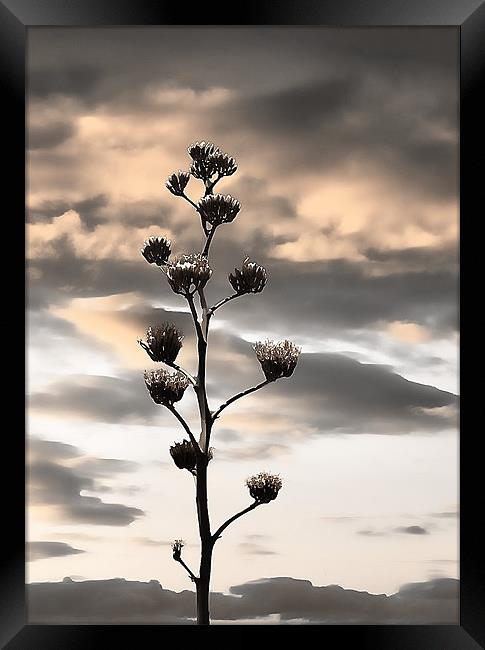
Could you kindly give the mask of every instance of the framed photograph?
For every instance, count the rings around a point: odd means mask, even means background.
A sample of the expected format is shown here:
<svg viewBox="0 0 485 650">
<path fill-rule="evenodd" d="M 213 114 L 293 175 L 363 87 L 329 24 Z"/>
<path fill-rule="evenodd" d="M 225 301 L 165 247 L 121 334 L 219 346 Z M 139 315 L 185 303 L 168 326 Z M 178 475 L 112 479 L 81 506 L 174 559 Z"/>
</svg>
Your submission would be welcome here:
<svg viewBox="0 0 485 650">
<path fill-rule="evenodd" d="M 245 3 L 235 18 L 225 8 L 178 8 L 156 1 L 128 2 L 0 0 L 2 72 L 7 131 L 9 225 L 25 254 L 25 354 L 25 431 L 5 436 L 8 460 L 16 469 L 7 489 L 7 563 L 3 574 L 0 640 L 6 648 L 81 648 L 123 641 L 142 645 L 171 631 L 202 626 L 247 635 L 252 628 L 321 628 L 322 640 L 373 648 L 473 649 L 485 646 L 483 563 L 476 520 L 483 508 L 477 435 L 461 417 L 463 304 L 460 280 L 468 264 L 460 259 L 482 183 L 472 159 L 480 148 L 485 11 L 482 1 Z"/>
</svg>

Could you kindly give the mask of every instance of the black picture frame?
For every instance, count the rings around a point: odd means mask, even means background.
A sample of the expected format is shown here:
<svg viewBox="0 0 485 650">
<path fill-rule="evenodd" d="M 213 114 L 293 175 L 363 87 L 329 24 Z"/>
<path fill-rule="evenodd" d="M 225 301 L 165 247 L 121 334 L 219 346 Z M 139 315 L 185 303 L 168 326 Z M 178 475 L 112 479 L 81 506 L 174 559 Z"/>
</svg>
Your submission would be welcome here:
<svg viewBox="0 0 485 650">
<path fill-rule="evenodd" d="M 4 160 L 8 181 L 2 188 L 9 206 L 3 225 L 22 246 L 24 242 L 25 186 L 25 89 L 26 33 L 30 26 L 199 25 L 314 25 L 342 27 L 413 26 L 454 26 L 460 32 L 460 252 L 477 240 L 474 232 L 483 182 L 478 176 L 483 166 L 473 162 L 483 148 L 479 121 L 484 113 L 484 103 L 480 93 L 485 65 L 485 0 L 246 0 L 240 3 L 175 3 L 164 0 L 0 0 L 0 81 L 2 90 Z M 480 475 L 483 463 L 479 450 L 481 428 L 466 424 L 463 412 L 460 417 L 460 619 L 459 625 L 435 626 L 318 626 L 319 643 L 328 647 L 346 646 L 388 650 L 413 649 L 465 650 L 485 647 L 484 549 L 483 516 L 485 510 Z M 4 464 L 13 467 L 12 477 L 4 485 L 3 569 L 0 584 L 0 645 L 13 650 L 37 648 L 63 650 L 93 647 L 110 647 L 118 641 L 144 648 L 155 638 L 166 643 L 169 627 L 179 635 L 201 628 L 190 626 L 127 625 L 123 626 L 69 626 L 29 625 L 27 619 L 25 578 L 25 438 L 20 427 L 4 424 Z M 473 316 L 466 317 L 467 307 L 464 298 L 464 278 L 471 282 L 474 261 L 480 257 L 471 253 L 460 263 L 460 330 L 462 337 L 464 326 L 467 343 L 471 338 Z M 4 272 L 7 305 L 19 305 L 14 331 L 17 336 L 25 296 L 11 279 L 17 270 L 21 274 L 19 253 Z M 232 641 L 247 638 L 256 627 L 257 635 L 275 634 L 282 626 L 213 626 L 211 634 L 230 634 Z M 12 391 L 9 411 L 13 410 L 14 395 L 19 395 L 24 372 L 17 382 L 8 381 Z M 464 370 L 468 346 L 460 345 L 460 381 L 463 390 Z M 311 626 L 284 626 L 285 634 L 291 637 L 293 628 L 298 627 L 298 641 Z M 7 366 L 21 368 L 21 346 L 16 344 L 14 359 Z M 466 412 L 475 401 L 470 386 L 465 382 Z M 26 404 L 17 398 L 19 420 Z"/>
</svg>

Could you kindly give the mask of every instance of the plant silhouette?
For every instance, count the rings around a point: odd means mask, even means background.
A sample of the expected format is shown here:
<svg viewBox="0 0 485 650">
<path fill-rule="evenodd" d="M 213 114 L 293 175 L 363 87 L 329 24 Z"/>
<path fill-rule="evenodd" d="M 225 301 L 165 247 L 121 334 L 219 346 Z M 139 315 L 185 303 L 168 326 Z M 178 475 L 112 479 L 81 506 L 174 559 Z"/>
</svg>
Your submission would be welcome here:
<svg viewBox="0 0 485 650">
<path fill-rule="evenodd" d="M 183 335 L 174 324 L 168 323 L 148 327 L 145 340 L 138 340 L 152 361 L 165 364 L 172 370 L 160 369 L 146 371 L 144 376 L 147 389 L 154 402 L 167 408 L 178 420 L 188 437 L 170 448 L 170 454 L 177 468 L 185 470 L 195 477 L 197 513 L 200 539 L 200 564 L 197 576 L 182 559 L 183 540 L 177 539 L 172 543 L 173 559 L 182 565 L 196 586 L 197 625 L 210 624 L 209 596 L 212 558 L 215 544 L 229 525 L 248 512 L 275 499 L 283 485 L 280 477 L 263 471 L 245 481 L 252 501 L 248 507 L 233 515 L 212 532 L 209 515 L 207 481 L 208 466 L 213 456 L 210 441 L 215 422 L 229 405 L 279 379 L 292 376 L 301 350 L 288 340 L 256 342 L 254 350 L 265 377 L 260 383 L 233 396 L 214 410 L 210 409 L 206 388 L 206 366 L 210 323 L 216 311 L 231 301 L 245 295 L 260 293 L 267 283 L 266 269 L 247 258 L 227 277 L 233 293 L 209 307 L 204 290 L 212 275 L 209 259 L 210 247 L 217 229 L 222 225 L 231 223 L 241 210 L 241 204 L 230 195 L 214 194 L 214 188 L 221 179 L 233 175 L 237 170 L 236 161 L 211 143 L 202 141 L 192 145 L 187 149 L 191 160 L 190 170 L 174 172 L 165 183 L 172 195 L 185 199 L 199 215 L 205 239 L 201 251 L 172 257 L 171 241 L 165 237 L 151 237 L 145 242 L 141 252 L 147 262 L 160 268 L 173 292 L 182 296 L 188 304 L 193 321 L 197 344 L 197 373 L 193 376 L 175 362 L 182 345 Z M 196 393 L 200 421 L 200 432 L 198 440 L 175 406 L 190 385 Z M 187 196 L 185 191 L 191 176 L 203 182 L 204 194 L 197 203 Z"/>
</svg>

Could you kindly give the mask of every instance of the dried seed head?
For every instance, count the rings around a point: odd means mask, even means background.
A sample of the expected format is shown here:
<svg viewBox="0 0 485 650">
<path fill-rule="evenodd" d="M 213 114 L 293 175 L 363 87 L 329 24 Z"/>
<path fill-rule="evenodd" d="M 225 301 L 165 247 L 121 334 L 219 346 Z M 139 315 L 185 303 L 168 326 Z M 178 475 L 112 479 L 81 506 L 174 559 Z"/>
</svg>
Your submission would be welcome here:
<svg viewBox="0 0 485 650">
<path fill-rule="evenodd" d="M 184 540 L 178 539 L 172 543 L 173 559 L 177 561 L 181 559 L 181 551 L 185 544 Z"/>
<path fill-rule="evenodd" d="M 141 253 L 150 264 L 155 264 L 159 266 L 166 265 L 171 252 L 171 241 L 165 237 L 151 237 L 144 242 L 144 243 Z"/>
<path fill-rule="evenodd" d="M 266 472 L 262 472 L 247 479 L 246 484 L 249 489 L 250 496 L 259 503 L 268 503 L 276 498 L 282 486 L 282 481 L 279 475 L 274 475 Z"/>
<path fill-rule="evenodd" d="M 157 404 L 161 404 L 167 406 L 171 406 L 175 402 L 181 400 L 189 383 L 188 379 L 180 372 L 171 373 L 165 370 L 153 370 L 149 371 L 145 371 L 144 376 L 146 386 L 153 400 Z"/>
<path fill-rule="evenodd" d="M 215 173 L 216 171 L 216 167 L 215 162 L 211 156 L 206 159 L 196 160 L 191 164 L 190 168 L 190 172 L 193 177 L 205 181 L 203 182 L 208 182 Z"/>
<path fill-rule="evenodd" d="M 205 257 L 198 253 L 196 254 L 182 255 L 175 259 L 166 269 L 166 273 L 169 284 L 174 292 L 186 296 L 191 295 L 199 289 L 204 287 L 212 275 L 212 271 Z"/>
<path fill-rule="evenodd" d="M 191 145 L 188 148 L 188 152 L 191 157 L 194 161 L 205 160 L 210 156 L 220 152 L 219 148 L 213 144 L 209 142 L 201 141 Z"/>
<path fill-rule="evenodd" d="M 210 223 L 214 227 L 224 223 L 229 223 L 233 221 L 241 209 L 241 204 L 236 199 L 229 195 L 214 194 L 203 197 L 198 204 L 198 210 L 201 216 L 205 221 Z"/>
<path fill-rule="evenodd" d="M 148 354 L 153 361 L 158 362 L 173 363 L 175 360 L 182 346 L 182 342 L 184 337 L 180 330 L 172 323 L 165 322 L 160 325 L 147 327 L 146 342 L 142 340 L 138 340 L 139 343 Z"/>
<path fill-rule="evenodd" d="M 235 269 L 234 273 L 230 273 L 228 276 L 229 281 L 235 292 L 239 294 L 258 293 L 263 290 L 267 282 L 267 275 L 264 267 L 250 261 L 249 257 L 246 257 L 242 265 L 241 269 Z"/>
<path fill-rule="evenodd" d="M 184 440 L 180 443 L 174 443 L 174 445 L 170 447 L 170 453 L 175 464 L 180 469 L 185 469 L 191 472 L 195 471 L 197 458 L 196 453 L 191 442 L 187 440 Z"/>
<path fill-rule="evenodd" d="M 182 196 L 190 178 L 190 173 L 183 171 L 179 171 L 173 173 L 167 180 L 165 184 L 167 188 L 170 192 L 176 196 Z"/>
<path fill-rule="evenodd" d="M 188 150 L 189 154 L 193 160 L 190 168 L 190 172 L 194 177 L 202 180 L 205 182 L 209 181 L 216 171 L 216 165 L 213 156 L 220 153 L 220 151 L 214 144 L 203 141 L 201 143 L 197 142 L 189 147 Z"/>
<path fill-rule="evenodd" d="M 301 349 L 288 340 L 284 340 L 279 342 L 269 341 L 262 342 L 256 342 L 254 348 L 257 358 L 261 365 L 264 374 L 267 380 L 274 381 L 280 378 L 291 376 L 297 364 Z"/>
<path fill-rule="evenodd" d="M 221 176 L 230 176 L 237 171 L 237 164 L 234 158 L 229 156 L 223 152 L 219 152 L 212 155 L 211 158 L 215 167 L 215 171 Z"/>
<path fill-rule="evenodd" d="M 203 141 L 197 142 L 189 147 L 188 151 L 193 161 L 190 168 L 190 172 L 194 177 L 202 180 L 207 183 L 209 182 L 213 175 L 217 173 L 220 177 L 225 176 L 230 176 L 236 172 L 237 166 L 235 159 L 223 152 L 213 144 Z"/>
</svg>

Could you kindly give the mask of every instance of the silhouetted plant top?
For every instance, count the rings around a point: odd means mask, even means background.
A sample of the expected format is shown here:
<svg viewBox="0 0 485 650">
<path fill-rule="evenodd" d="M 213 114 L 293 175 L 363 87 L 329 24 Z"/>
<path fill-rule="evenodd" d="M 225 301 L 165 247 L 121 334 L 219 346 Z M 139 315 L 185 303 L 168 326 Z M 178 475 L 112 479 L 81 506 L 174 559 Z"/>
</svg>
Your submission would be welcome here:
<svg viewBox="0 0 485 650">
<path fill-rule="evenodd" d="M 301 350 L 302 349 L 287 340 L 276 342 L 270 340 L 263 342 L 256 342 L 254 348 L 257 358 L 268 381 L 273 381 L 285 377 L 290 377 L 296 367 Z"/>
<path fill-rule="evenodd" d="M 181 255 L 173 260 L 166 268 L 167 279 L 173 291 L 176 293 L 187 296 L 192 295 L 197 291 L 205 287 L 212 274 L 207 258 L 196 252 L 195 254 Z"/>
<path fill-rule="evenodd" d="M 257 503 L 268 503 L 276 498 L 282 486 L 282 481 L 280 477 L 266 472 L 262 472 L 247 479 L 245 484 L 248 486 L 250 495 Z"/>
<path fill-rule="evenodd" d="M 180 330 L 172 323 L 165 322 L 157 326 L 148 326 L 146 337 L 146 342 L 142 340 L 138 341 L 153 361 L 158 362 L 173 363 L 181 349 L 184 336 Z"/>
<path fill-rule="evenodd" d="M 173 559 L 182 565 L 192 581 L 196 582 L 197 614 L 198 625 L 210 623 L 209 604 L 209 587 L 213 546 L 230 524 L 257 507 L 275 500 L 282 486 L 280 475 L 263 472 L 248 478 L 246 484 L 253 501 L 250 505 L 228 518 L 213 532 L 211 528 L 208 506 L 207 473 L 208 463 L 213 457 L 213 448 L 209 446 L 213 426 L 224 410 L 236 401 L 282 378 L 291 376 L 297 364 L 301 349 L 288 340 L 256 342 L 253 348 L 263 371 L 265 380 L 230 397 L 217 408 L 211 409 L 207 392 L 207 357 L 210 322 L 216 311 L 231 301 L 242 296 L 262 292 L 268 281 L 266 269 L 246 256 L 241 265 L 227 276 L 234 293 L 209 306 L 204 290 L 213 273 L 209 260 L 210 247 L 218 226 L 232 223 L 241 211 L 241 203 L 230 194 L 214 193 L 215 186 L 222 178 L 233 175 L 237 170 L 237 161 L 210 142 L 200 141 L 189 146 L 188 151 L 191 161 L 189 171 L 174 171 L 164 183 L 171 194 L 188 202 L 197 213 L 205 238 L 201 252 L 190 252 L 172 257 L 172 241 L 165 236 L 149 237 L 140 251 L 148 263 L 160 267 L 172 291 L 186 299 L 196 334 L 197 370 L 195 375 L 176 364 L 176 360 L 182 347 L 184 336 L 174 323 L 165 322 L 147 327 L 145 340 L 137 340 L 152 361 L 167 364 L 173 371 L 159 369 L 145 371 L 144 376 L 146 387 L 153 401 L 168 408 L 182 426 L 188 438 L 170 445 L 170 454 L 176 467 L 189 472 L 195 480 L 198 523 L 201 546 L 199 575 L 195 574 L 182 558 L 183 540 L 177 538 L 172 544 Z M 199 412 L 200 432 L 198 436 L 174 404 L 180 401 L 190 384 L 194 390 Z M 204 183 L 204 194 L 197 200 L 192 200 L 185 192 L 192 176 Z"/>
<path fill-rule="evenodd" d="M 145 241 L 143 248 L 141 249 L 141 253 L 150 264 L 155 264 L 159 266 L 162 266 L 166 264 L 171 253 L 171 241 L 165 237 L 151 237 Z"/>
<path fill-rule="evenodd" d="M 197 205 L 199 213 L 206 223 L 208 222 L 213 226 L 217 226 L 225 223 L 229 223 L 233 221 L 241 209 L 241 205 L 238 200 L 229 195 L 216 194 L 214 195 L 209 195 L 201 199 Z"/>
<path fill-rule="evenodd" d="M 235 292 L 239 295 L 251 293 L 260 293 L 264 288 L 267 282 L 267 274 L 264 267 L 254 262 L 251 262 L 249 257 L 246 257 L 240 269 L 235 268 L 233 273 L 229 273 L 228 278 L 230 283 Z"/>
<path fill-rule="evenodd" d="M 181 400 L 189 383 L 188 379 L 180 372 L 171 373 L 162 369 L 145 371 L 144 377 L 147 388 L 154 402 L 158 404 L 169 406 L 176 402 Z"/>
</svg>

